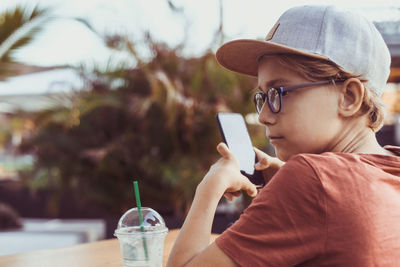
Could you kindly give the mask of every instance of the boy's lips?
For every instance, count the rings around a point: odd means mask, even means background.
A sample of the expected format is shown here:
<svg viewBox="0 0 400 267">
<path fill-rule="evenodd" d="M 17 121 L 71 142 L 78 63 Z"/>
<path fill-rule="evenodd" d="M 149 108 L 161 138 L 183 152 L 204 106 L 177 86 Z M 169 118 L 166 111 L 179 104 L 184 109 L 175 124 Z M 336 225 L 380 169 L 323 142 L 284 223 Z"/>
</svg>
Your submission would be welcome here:
<svg viewBox="0 0 400 267">
<path fill-rule="evenodd" d="M 268 136 L 268 137 L 270 140 L 275 139 L 281 139 L 284 137 L 280 136 Z"/>
<path fill-rule="evenodd" d="M 283 139 L 283 137 L 281 136 L 270 136 L 268 137 L 270 142 L 273 142 L 278 141 Z"/>
</svg>

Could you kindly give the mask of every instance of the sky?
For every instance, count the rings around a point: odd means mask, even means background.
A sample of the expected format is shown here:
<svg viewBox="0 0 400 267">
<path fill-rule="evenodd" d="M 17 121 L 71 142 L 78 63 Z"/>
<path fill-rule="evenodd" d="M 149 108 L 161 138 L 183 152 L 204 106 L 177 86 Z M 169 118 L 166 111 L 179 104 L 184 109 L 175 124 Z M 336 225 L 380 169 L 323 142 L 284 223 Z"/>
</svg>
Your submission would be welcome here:
<svg viewBox="0 0 400 267">
<path fill-rule="evenodd" d="M 217 29 L 220 17 L 218 0 L 203 0 L 199 1 L 191 0 L 172 0 L 175 5 L 183 10 L 183 15 L 175 14 L 168 6 L 167 0 L 1 0 L 0 12 L 17 4 L 31 6 L 37 4 L 41 7 L 50 7 L 55 18 L 46 26 L 44 30 L 30 46 L 23 49 L 16 54 L 17 59 L 28 64 L 44 66 L 62 65 L 66 64 L 79 65 L 104 64 L 110 60 L 115 61 L 123 60 L 134 63 L 125 55 L 113 53 L 103 45 L 99 37 L 84 26 L 71 18 L 78 17 L 86 19 L 94 25 L 97 31 L 104 33 L 119 33 L 126 34 L 134 41 L 139 43 L 144 40 L 143 33 L 148 30 L 154 39 L 165 42 L 173 47 L 184 41 L 186 24 L 187 36 L 185 44 L 184 55 L 191 56 L 201 55 L 205 50 L 209 49 L 214 33 Z M 337 0 L 333 1 L 299 0 L 281 0 L 277 1 L 257 0 L 222 0 L 223 8 L 223 22 L 226 41 L 241 38 L 263 38 L 281 14 L 287 9 L 293 6 L 307 4 L 333 4 L 348 8 L 356 9 L 372 20 L 400 19 L 400 0 Z M 143 50 L 144 56 L 147 51 Z"/>
</svg>

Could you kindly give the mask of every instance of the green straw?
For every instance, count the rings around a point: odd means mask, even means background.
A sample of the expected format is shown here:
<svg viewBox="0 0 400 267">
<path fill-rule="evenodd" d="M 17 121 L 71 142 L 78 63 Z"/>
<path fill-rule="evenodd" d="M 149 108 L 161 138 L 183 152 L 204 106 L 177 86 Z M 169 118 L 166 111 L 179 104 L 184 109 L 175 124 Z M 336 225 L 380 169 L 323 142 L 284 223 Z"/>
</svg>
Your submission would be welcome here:
<svg viewBox="0 0 400 267">
<path fill-rule="evenodd" d="M 139 217 L 139 221 L 142 234 L 143 245 L 145 253 L 146 261 L 149 261 L 148 252 L 146 240 L 144 234 L 143 217 L 141 209 L 140 195 L 139 193 L 138 182 L 136 181 L 134 181 L 134 190 L 136 201 Z"/>
</svg>

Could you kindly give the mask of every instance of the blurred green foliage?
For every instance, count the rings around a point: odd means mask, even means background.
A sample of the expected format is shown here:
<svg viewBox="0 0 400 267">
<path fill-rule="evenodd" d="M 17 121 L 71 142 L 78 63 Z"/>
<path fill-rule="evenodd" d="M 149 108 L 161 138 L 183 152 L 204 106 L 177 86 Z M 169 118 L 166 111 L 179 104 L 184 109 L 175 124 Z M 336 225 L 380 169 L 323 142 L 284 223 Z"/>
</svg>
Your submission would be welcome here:
<svg viewBox="0 0 400 267">
<path fill-rule="evenodd" d="M 29 8 L 18 4 L 16 7 L 6 10 L 0 14 L 0 80 L 4 79 L 10 76 L 16 75 L 18 72 L 17 63 L 14 57 L 15 52 L 31 43 L 43 29 L 43 27 L 51 18 L 49 15 L 49 10 L 37 7 Z"/>
<path fill-rule="evenodd" d="M 12 61 L 11 54 L 16 50 L 30 43 L 42 28 L 44 21 L 50 19 L 47 15 L 47 10 L 36 7 L 29 9 L 21 6 L 17 6 L 0 14 L 0 25 L 1 23 L 0 32 L 0 52 L 1 50 L 0 59 L 4 62 Z"/>
<path fill-rule="evenodd" d="M 213 53 L 209 52 L 200 57 L 192 58 L 182 57 L 178 48 L 174 49 L 153 41 L 148 37 L 147 44 L 153 56 L 147 62 L 138 57 L 134 43 L 122 36 L 104 36 L 106 44 L 111 48 L 125 51 L 138 61 L 137 67 L 132 69 L 125 66 L 111 67 L 105 70 L 93 69 L 81 69 L 86 86 L 68 98 L 68 103 L 30 115 L 36 128 L 29 137 L 24 139 L 20 147 L 20 153 L 32 153 L 36 159 L 34 167 L 21 173 L 28 185 L 35 190 L 52 189 L 53 201 L 49 202 L 50 213 L 57 214 L 57 200 L 65 191 L 72 190 L 77 192 L 81 201 L 94 201 L 111 212 L 119 214 L 134 205 L 134 198 L 132 181 L 138 180 L 142 199 L 142 205 L 151 207 L 161 212 L 172 212 L 177 216 L 183 216 L 190 206 L 196 186 L 212 164 L 218 157 L 215 147 L 221 140 L 215 117 L 217 112 L 237 112 L 244 115 L 255 112 L 252 101 L 252 89 L 256 86 L 255 79 L 228 71 L 219 66 Z M 255 145 L 266 140 L 263 127 L 249 125 L 250 132 L 255 141 Z"/>
</svg>

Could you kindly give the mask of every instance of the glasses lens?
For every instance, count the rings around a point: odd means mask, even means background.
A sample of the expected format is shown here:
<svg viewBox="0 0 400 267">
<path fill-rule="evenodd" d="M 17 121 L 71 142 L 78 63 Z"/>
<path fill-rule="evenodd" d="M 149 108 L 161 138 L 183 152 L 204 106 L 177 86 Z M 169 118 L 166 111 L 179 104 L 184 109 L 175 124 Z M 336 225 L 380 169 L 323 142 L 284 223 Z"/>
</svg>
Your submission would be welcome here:
<svg viewBox="0 0 400 267">
<path fill-rule="evenodd" d="M 277 112 L 280 110 L 280 96 L 278 90 L 274 88 L 270 88 L 267 93 L 268 103 L 270 107 L 272 112 L 276 113 Z"/>
<path fill-rule="evenodd" d="M 260 113 L 263 107 L 264 103 L 264 98 L 262 94 L 263 93 L 256 93 L 254 96 L 254 101 L 256 108 L 257 112 Z"/>
</svg>

